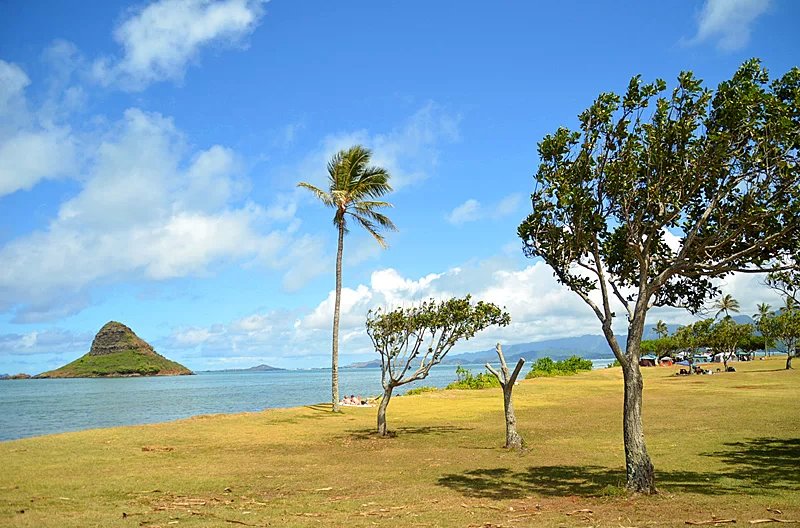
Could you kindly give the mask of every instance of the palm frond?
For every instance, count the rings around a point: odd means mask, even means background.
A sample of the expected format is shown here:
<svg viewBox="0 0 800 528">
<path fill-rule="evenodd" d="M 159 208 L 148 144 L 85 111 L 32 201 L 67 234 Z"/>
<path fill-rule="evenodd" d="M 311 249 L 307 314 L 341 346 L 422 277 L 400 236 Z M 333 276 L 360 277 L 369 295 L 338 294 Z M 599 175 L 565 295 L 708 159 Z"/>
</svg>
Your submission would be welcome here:
<svg viewBox="0 0 800 528">
<path fill-rule="evenodd" d="M 334 207 L 335 203 L 333 197 L 328 193 L 311 184 L 304 182 L 298 182 L 297 187 L 306 189 L 310 191 L 325 205 L 330 207 Z"/>
<path fill-rule="evenodd" d="M 384 249 L 388 248 L 388 244 L 386 242 L 384 237 L 377 231 L 376 226 L 372 222 L 367 219 L 360 216 L 355 215 L 351 214 L 362 227 L 373 236 L 382 248 Z"/>
<path fill-rule="evenodd" d="M 378 225 L 385 229 L 393 231 L 397 231 L 397 228 L 388 216 L 369 209 L 363 210 L 356 209 L 354 213 L 349 213 L 355 217 L 362 217 L 369 220 L 370 222 Z"/>
</svg>

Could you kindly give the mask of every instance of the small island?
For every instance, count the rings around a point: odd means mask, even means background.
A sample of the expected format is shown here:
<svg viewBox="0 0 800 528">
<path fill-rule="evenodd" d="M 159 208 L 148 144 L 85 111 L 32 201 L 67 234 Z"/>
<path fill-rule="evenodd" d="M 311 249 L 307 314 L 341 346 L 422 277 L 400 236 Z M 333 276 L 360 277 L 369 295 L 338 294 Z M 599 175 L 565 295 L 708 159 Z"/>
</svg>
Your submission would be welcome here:
<svg viewBox="0 0 800 528">
<path fill-rule="evenodd" d="M 80 358 L 60 368 L 39 374 L 34 378 L 82 378 L 192 375 L 193 372 L 177 362 L 172 361 L 157 353 L 150 344 L 140 338 L 128 327 L 116 321 L 110 321 L 103 326 L 94 338 L 90 351 Z"/>
<path fill-rule="evenodd" d="M 271 366 L 266 364 L 261 364 L 256 366 L 248 368 L 234 369 L 224 369 L 213 371 L 207 371 L 210 372 L 266 372 L 283 371 L 286 369 Z"/>
</svg>

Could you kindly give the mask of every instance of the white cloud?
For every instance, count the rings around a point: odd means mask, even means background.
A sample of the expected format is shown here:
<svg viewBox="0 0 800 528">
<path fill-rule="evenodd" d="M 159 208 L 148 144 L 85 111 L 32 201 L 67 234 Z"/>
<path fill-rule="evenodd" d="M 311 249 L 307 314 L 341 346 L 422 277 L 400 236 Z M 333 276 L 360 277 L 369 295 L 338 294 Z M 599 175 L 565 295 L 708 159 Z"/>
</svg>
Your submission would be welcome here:
<svg viewBox="0 0 800 528">
<path fill-rule="evenodd" d="M 501 306 L 511 314 L 512 322 L 508 327 L 487 329 L 468 342 L 458 343 L 455 352 L 489 349 L 498 341 L 511 344 L 601 333 L 600 324 L 593 312 L 577 295 L 557 283 L 550 268 L 539 260 L 520 268 L 517 259 L 493 258 L 414 278 L 404 276 L 395 269 L 389 268 L 373 271 L 369 283 L 343 287 L 340 326 L 340 351 L 342 364 L 374 358 L 375 354 L 365 330 L 365 322 L 368 310 L 380 307 L 390 309 L 400 306 L 410 306 L 430 298 L 441 299 L 471 294 L 474 300 L 484 300 Z M 316 364 L 326 364 L 329 353 L 334 300 L 334 292 L 330 291 L 316 306 L 298 311 L 281 310 L 252 314 L 230 323 L 207 328 L 178 329 L 168 341 L 176 348 L 193 348 L 205 357 L 246 366 L 258 361 L 290 366 L 300 357 L 313 358 Z M 776 295 L 759 284 L 759 277 L 737 273 L 722 284 L 725 293 L 730 293 L 742 303 L 742 313 L 750 315 L 758 302 L 768 302 L 774 306 L 781 304 Z M 658 308 L 650 311 L 649 322 L 663 319 L 669 323 L 686 324 L 698 319 L 684 310 Z M 626 320 L 620 307 L 614 326 L 616 332 L 623 334 L 628 330 Z"/>
<path fill-rule="evenodd" d="M 123 48 L 123 56 L 117 60 L 106 58 L 97 60 L 93 66 L 93 76 L 104 85 L 118 84 L 125 88 L 136 90 L 142 89 L 151 83 L 164 80 L 178 80 L 182 78 L 188 63 L 196 59 L 201 49 L 218 44 L 226 46 L 236 45 L 257 26 L 263 13 L 264 0 L 159 0 L 133 12 L 114 30 L 114 38 Z"/>
<path fill-rule="evenodd" d="M 57 215 L 46 228 L 14 239 L 0 248 L 0 260 L 6 264 L 0 269 L 0 310 L 16 310 L 16 320 L 26 322 L 51 319 L 79 311 L 90 300 L 86 292 L 96 283 L 131 278 L 158 280 L 208 273 L 216 264 L 232 261 L 248 262 L 276 269 L 294 269 L 283 253 L 296 254 L 295 246 L 304 242 L 292 233 L 297 229 L 286 212 L 282 216 L 286 226 L 280 228 L 262 207 L 251 204 L 233 206 L 239 183 L 236 156 L 227 148 L 217 145 L 204 150 L 192 151 L 171 120 L 159 114 L 131 109 L 103 135 L 103 142 L 82 144 L 88 160 L 80 192 L 62 204 Z M 302 277 L 293 280 L 296 286 Z"/>
<path fill-rule="evenodd" d="M 42 180 L 62 177 L 72 174 L 76 168 L 76 151 L 74 139 L 68 127 L 58 126 L 32 112 L 28 108 L 25 91 L 30 82 L 24 71 L 16 65 L 0 60 L 0 197 L 19 191 L 30 190 Z"/>
<path fill-rule="evenodd" d="M 771 4 L 770 0 L 707 0 L 699 17 L 697 33 L 690 43 L 697 43 L 709 40 L 715 40 L 719 49 L 727 51 L 734 51 L 745 47 L 749 43 L 752 25 L 758 17 L 765 13 Z"/>
<path fill-rule="evenodd" d="M 485 206 L 475 199 L 469 199 L 453 209 L 450 213 L 446 215 L 446 220 L 453 225 L 461 225 L 465 223 L 487 218 L 496 219 L 508 216 L 514 213 L 518 210 L 521 200 L 521 194 L 515 193 L 507 196 L 495 203 Z"/>
<path fill-rule="evenodd" d="M 66 129 L 55 128 L 50 130 L 33 131 L 21 131 L 6 140 L 0 140 L 0 197 L 21 190 L 29 190 L 43 179 L 56 178 L 74 171 L 75 149 L 71 137 Z"/>
<path fill-rule="evenodd" d="M 447 215 L 447 219 L 451 224 L 458 225 L 468 222 L 478 220 L 480 216 L 481 207 L 480 202 L 474 199 L 469 199 L 455 208 Z"/>
<path fill-rule="evenodd" d="M 0 357 L 4 356 L 9 357 L 24 355 L 65 354 L 85 353 L 89 350 L 92 339 L 92 334 L 77 334 L 67 330 L 54 328 L 45 330 L 33 331 L 23 334 L 6 334 L 0 335 Z"/>
</svg>

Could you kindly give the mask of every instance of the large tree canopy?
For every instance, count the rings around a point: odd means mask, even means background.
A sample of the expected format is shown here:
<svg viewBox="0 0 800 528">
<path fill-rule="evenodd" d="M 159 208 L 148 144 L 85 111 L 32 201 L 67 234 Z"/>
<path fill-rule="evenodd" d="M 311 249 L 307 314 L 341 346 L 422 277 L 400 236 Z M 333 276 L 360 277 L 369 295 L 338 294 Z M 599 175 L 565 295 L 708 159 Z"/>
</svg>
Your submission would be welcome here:
<svg viewBox="0 0 800 528">
<path fill-rule="evenodd" d="M 560 128 L 539 143 L 540 165 L 532 198 L 532 213 L 518 226 L 527 256 L 542 258 L 553 270 L 558 280 L 579 295 L 597 315 L 604 333 L 625 374 L 625 443 L 629 490 L 655 492 L 653 473 L 641 426 L 641 376 L 637 365 L 647 310 L 653 306 L 681 306 L 697 312 L 718 291 L 711 279 L 735 272 L 763 272 L 794 267 L 800 230 L 800 180 L 797 162 L 800 142 L 800 69 L 794 68 L 772 83 L 758 60 L 749 60 L 713 93 L 689 72 L 680 73 L 677 86 L 668 94 L 664 80 L 644 84 L 638 76 L 632 79 L 624 96 L 604 92 L 580 117 L 579 131 Z M 628 342 L 624 353 L 611 328 L 618 310 L 624 310 L 628 321 Z"/>
</svg>

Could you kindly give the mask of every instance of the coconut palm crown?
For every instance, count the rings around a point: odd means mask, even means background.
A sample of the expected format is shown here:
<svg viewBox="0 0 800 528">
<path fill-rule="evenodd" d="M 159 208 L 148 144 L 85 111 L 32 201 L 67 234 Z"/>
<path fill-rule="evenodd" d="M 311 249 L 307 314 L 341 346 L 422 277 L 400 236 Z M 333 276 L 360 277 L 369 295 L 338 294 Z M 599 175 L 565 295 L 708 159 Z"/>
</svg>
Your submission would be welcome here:
<svg viewBox="0 0 800 528">
<path fill-rule="evenodd" d="M 730 312 L 739 313 L 740 305 L 738 301 L 730 294 L 726 294 L 723 296 L 714 303 L 714 308 L 717 308 L 718 310 L 715 317 L 718 317 L 721 313 L 725 312 L 725 319 L 730 317 Z"/>
<path fill-rule="evenodd" d="M 335 413 L 339 410 L 338 371 L 338 339 L 342 282 L 341 273 L 344 235 L 349 231 L 348 220 L 352 220 L 361 226 L 375 238 L 383 249 L 388 246 L 380 231 L 381 229 L 396 230 L 395 226 L 389 218 L 376 210 L 393 206 L 389 203 L 378 199 L 392 190 L 388 182 L 390 175 L 386 168 L 370 166 L 371 151 L 363 146 L 357 145 L 336 153 L 328 163 L 328 177 L 329 189 L 326 191 L 306 182 L 298 182 L 298 187 L 308 189 L 325 205 L 335 209 L 333 221 L 338 231 L 338 240 L 336 266 L 336 280 L 332 352 L 332 402 Z"/>
</svg>

